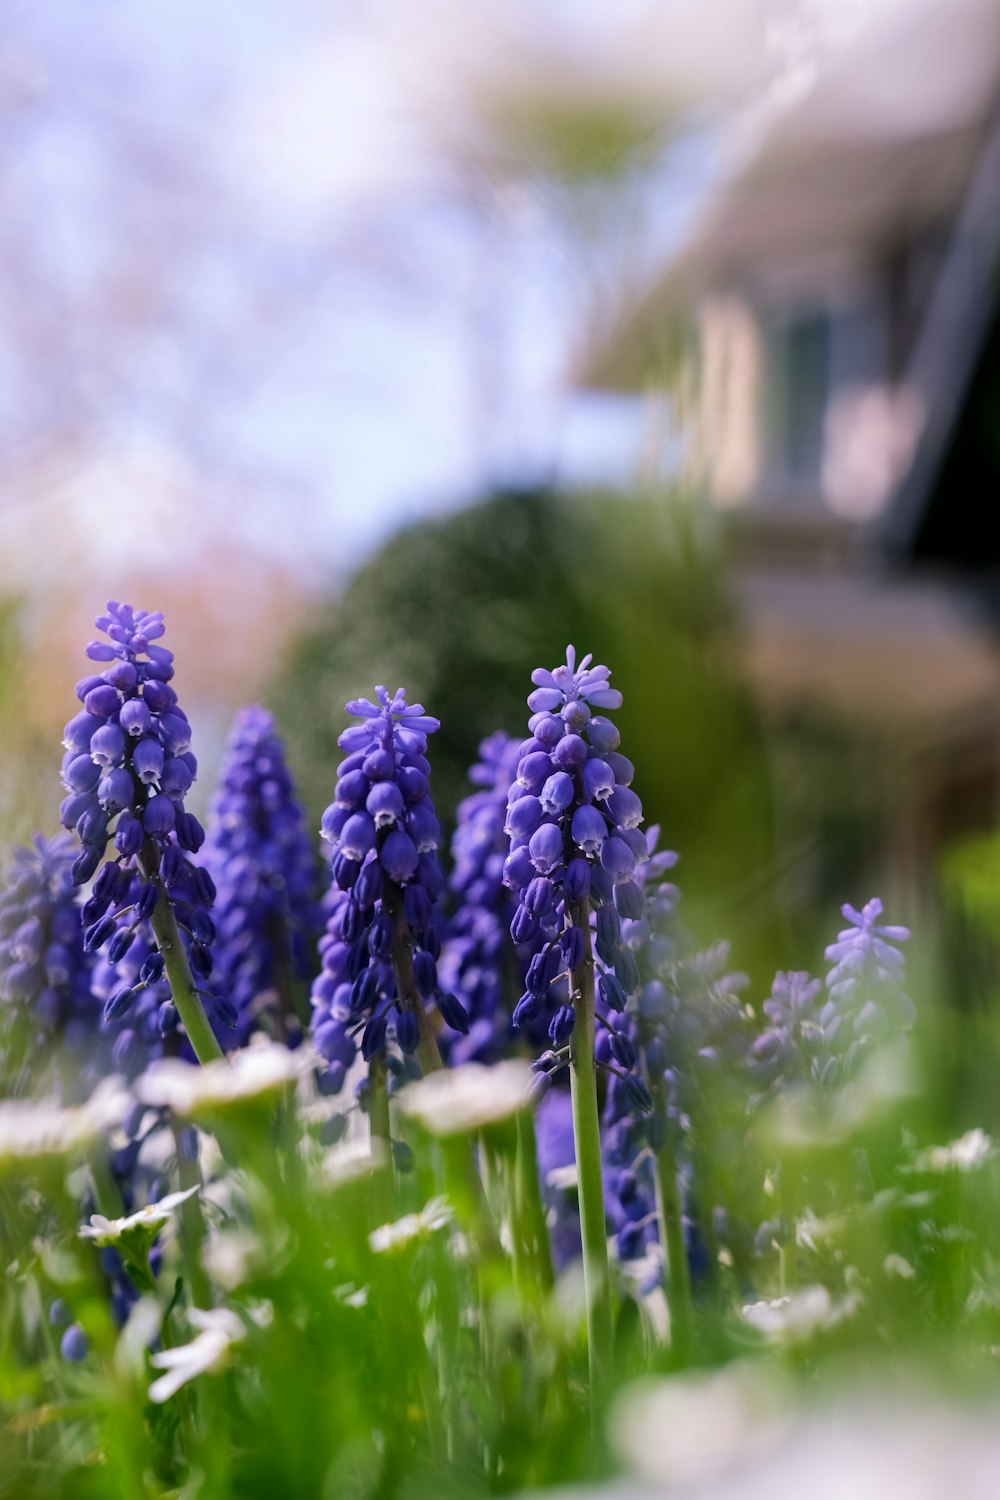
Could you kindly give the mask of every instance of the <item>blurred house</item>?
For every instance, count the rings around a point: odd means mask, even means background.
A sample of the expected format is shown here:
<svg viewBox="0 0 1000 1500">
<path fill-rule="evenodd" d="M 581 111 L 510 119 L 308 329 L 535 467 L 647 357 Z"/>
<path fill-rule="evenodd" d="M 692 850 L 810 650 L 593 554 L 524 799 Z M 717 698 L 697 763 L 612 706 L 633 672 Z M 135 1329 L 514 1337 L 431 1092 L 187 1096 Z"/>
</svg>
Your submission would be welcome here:
<svg viewBox="0 0 1000 1500">
<path fill-rule="evenodd" d="M 997 301 L 1000 242 L 1000 11 L 985 0 L 928 3 L 890 7 L 765 106 L 735 132 L 730 167 L 682 246 L 648 285 L 632 288 L 582 358 L 581 384 L 679 403 L 691 434 L 687 462 L 731 521 L 745 606 L 744 654 L 761 699 L 779 717 L 809 713 L 846 722 L 868 735 L 890 820 L 890 866 L 905 877 L 962 829 L 993 824 L 1000 806 L 1000 594 L 1000 333 Z M 678 328 L 692 334 L 677 374 Z"/>
</svg>

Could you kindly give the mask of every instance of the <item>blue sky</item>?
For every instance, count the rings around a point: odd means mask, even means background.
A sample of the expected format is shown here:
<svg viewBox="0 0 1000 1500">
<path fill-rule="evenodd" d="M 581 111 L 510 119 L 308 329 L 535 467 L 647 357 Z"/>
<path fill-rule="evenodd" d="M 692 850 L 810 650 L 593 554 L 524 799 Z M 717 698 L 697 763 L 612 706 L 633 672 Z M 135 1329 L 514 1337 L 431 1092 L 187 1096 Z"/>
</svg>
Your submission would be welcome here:
<svg viewBox="0 0 1000 1500">
<path fill-rule="evenodd" d="M 32 536 L 59 563 L 53 530 L 127 557 L 155 542 L 164 558 L 184 552 L 184 527 L 192 509 L 273 554 L 306 559 L 319 570 L 346 569 L 398 522 L 473 495 L 492 481 L 628 478 L 642 437 L 636 401 L 573 394 L 566 376 L 592 303 L 594 273 L 640 245 L 633 221 L 582 224 L 572 203 L 546 180 L 465 160 L 460 89 L 453 110 L 434 69 L 464 55 L 461 35 L 438 36 L 442 8 L 427 0 L 402 37 L 391 8 L 247 0 L 149 0 L 7 7 L 7 60 L 0 72 L 1 315 L 9 334 L 0 356 L 0 527 L 28 570 Z M 661 250 L 704 191 L 710 157 L 703 135 L 664 158 L 661 191 L 643 193 L 642 233 Z M 555 71 L 562 51 L 602 46 L 613 11 L 597 6 L 581 28 L 555 3 L 514 9 Z M 626 191 L 609 203 L 635 208 Z"/>
</svg>

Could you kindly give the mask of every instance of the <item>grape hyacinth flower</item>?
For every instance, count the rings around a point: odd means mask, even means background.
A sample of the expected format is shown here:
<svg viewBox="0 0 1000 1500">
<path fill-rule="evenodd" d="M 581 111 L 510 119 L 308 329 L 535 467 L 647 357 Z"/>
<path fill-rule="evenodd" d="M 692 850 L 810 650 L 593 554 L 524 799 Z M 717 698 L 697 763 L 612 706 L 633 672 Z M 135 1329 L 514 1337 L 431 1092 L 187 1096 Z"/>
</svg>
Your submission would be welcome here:
<svg viewBox="0 0 1000 1500">
<path fill-rule="evenodd" d="M 823 982 L 804 971 L 778 971 L 769 996 L 761 1010 L 767 1023 L 751 1046 L 748 1061 L 751 1075 L 761 1088 L 760 1100 L 799 1080 L 809 1079 L 817 1083 L 826 1082 L 835 1063 L 827 1047 L 821 1012 L 825 1003 Z"/>
<path fill-rule="evenodd" d="M 217 893 L 213 911 L 217 934 L 214 946 L 215 979 L 237 1012 L 237 1039 L 241 1044 L 259 1023 L 262 1012 L 273 1014 L 275 1028 L 283 1038 L 295 1038 L 301 1031 L 295 998 L 295 985 L 309 977 L 310 945 L 316 925 L 317 862 L 286 762 L 284 747 L 269 712 L 255 705 L 239 711 L 230 736 L 218 790 L 211 806 L 202 858 L 215 883 Z"/>
<path fill-rule="evenodd" d="M 210 875 L 189 858 L 201 848 L 205 831 L 183 803 L 197 772 L 189 725 L 170 683 L 174 673 L 172 653 L 157 642 L 164 633 L 163 616 L 111 600 L 95 625 L 108 639 L 90 642 L 86 655 L 103 669 L 82 679 L 75 688 L 83 708 L 65 725 L 63 779 L 67 793 L 60 810 L 62 825 L 77 832 L 82 846 L 72 868 L 76 884 L 94 883 L 83 909 L 85 950 L 106 950 L 109 963 L 121 962 L 148 922 L 157 945 L 149 975 L 119 988 L 109 999 L 104 1014 L 109 1022 L 127 1013 L 143 986 L 166 973 L 179 1018 L 200 1061 L 223 1055 L 202 1005 L 200 984 L 211 975 L 214 928 L 209 912 L 216 892 Z M 213 1008 L 222 1024 L 230 1024 L 234 1015 L 227 1001 L 216 995 Z M 116 855 L 101 864 L 111 839 Z"/>
<path fill-rule="evenodd" d="M 828 1001 L 819 1014 L 827 1047 L 837 1059 L 839 1071 L 851 1075 L 862 1052 L 891 1034 L 908 1029 L 914 1021 L 915 1007 L 902 988 L 905 972 L 905 959 L 895 944 L 910 939 L 909 928 L 879 923 L 884 908 L 877 898 L 870 900 L 860 911 L 846 903 L 841 910 L 849 925 L 841 930 L 835 943 L 826 948 L 825 957 L 834 964 L 827 977 Z"/>
<path fill-rule="evenodd" d="M 434 1002 L 444 1023 L 462 1034 L 468 1030 L 468 1016 L 460 1000 L 440 988 L 437 967 L 441 939 L 433 914 L 445 883 L 435 856 L 441 834 L 430 793 L 426 738 L 440 726 L 420 705 L 408 705 L 401 689 L 392 697 L 381 685 L 376 688 L 377 703 L 364 698 L 347 703 L 346 710 L 363 721 L 342 732 L 338 743 L 347 753 L 339 769 L 335 798 L 322 817 L 322 834 L 331 846 L 334 893 L 329 899 L 327 929 L 320 945 L 324 970 L 313 986 L 313 1038 L 318 1051 L 330 1062 L 334 1088 L 354 1060 L 358 1034 L 362 1056 L 369 1065 L 368 1105 L 373 1133 L 388 1140 L 388 1112 L 383 1090 L 388 1043 L 394 1041 L 407 1071 L 431 1072 L 442 1065 L 427 1006 Z"/>
<path fill-rule="evenodd" d="M 439 970 L 444 986 L 460 995 L 471 1020 L 468 1036 L 447 1044 L 448 1063 L 471 1061 L 490 1063 L 509 1055 L 512 1011 L 523 988 L 523 969 L 508 930 L 515 911 L 515 899 L 502 880 L 508 841 L 505 826 L 509 788 L 514 781 L 520 756 L 519 741 L 499 731 L 481 742 L 478 762 L 470 768 L 469 779 L 477 789 L 458 804 L 456 826 L 451 847 L 453 866 L 448 888 L 454 908 L 447 927 Z"/>
<path fill-rule="evenodd" d="M 571 645 L 564 665 L 532 673 L 530 738 L 523 743 L 515 781 L 510 790 L 506 825 L 511 844 L 503 878 L 519 899 L 511 927 L 512 938 L 531 952 L 525 990 L 513 1016 L 517 1026 L 546 1015 L 551 1048 L 537 1063 L 536 1093 L 543 1093 L 555 1072 L 569 1061 L 587 1299 L 592 1389 L 606 1379 L 611 1343 L 608 1267 L 595 1056 L 595 1020 L 609 1031 L 615 1061 L 602 1064 L 620 1077 L 638 1105 L 650 1104 L 647 1087 L 636 1072 L 626 1037 L 609 1016 L 621 1012 L 640 981 L 633 954 L 622 944 L 622 919 L 641 916 L 645 902 L 634 872 L 646 853 L 641 803 L 631 788 L 634 767 L 618 750 L 619 731 L 599 710 L 619 708 L 622 694 L 609 686 L 609 668 L 592 665 L 589 654 L 578 665 Z M 595 995 L 595 967 L 601 1000 Z"/>
<path fill-rule="evenodd" d="M 14 849 L 5 888 L 0 893 L 0 1000 L 4 1001 L 0 1029 L 4 1045 L 6 1078 L 11 1081 L 19 1070 L 45 1054 L 41 1049 L 55 1038 L 72 1048 L 91 1040 L 100 1012 L 92 987 L 92 959 L 84 951 L 78 898 L 71 874 L 77 846 L 65 835 L 51 840 L 37 834 L 31 846 Z"/>
</svg>

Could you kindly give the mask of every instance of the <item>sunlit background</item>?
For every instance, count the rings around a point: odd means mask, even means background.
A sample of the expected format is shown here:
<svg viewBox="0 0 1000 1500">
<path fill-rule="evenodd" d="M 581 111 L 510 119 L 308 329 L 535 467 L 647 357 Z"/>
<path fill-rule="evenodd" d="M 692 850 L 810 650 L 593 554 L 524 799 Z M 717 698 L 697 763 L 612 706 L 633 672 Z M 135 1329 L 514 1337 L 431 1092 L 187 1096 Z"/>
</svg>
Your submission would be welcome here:
<svg viewBox="0 0 1000 1500">
<path fill-rule="evenodd" d="M 994 0 L 724 0 L 364 4 L 169 1 L 71 4 L 7 6 L 0 74 L 0 706 L 4 727 L 0 819 L 6 837 L 56 825 L 58 742 L 93 617 L 109 595 L 164 610 L 207 793 L 232 709 L 260 697 L 278 709 L 313 814 L 327 801 L 344 698 L 391 678 L 443 716 L 438 799 L 448 812 L 480 735 L 521 726 L 530 666 L 555 661 L 569 638 L 609 663 L 626 694 L 625 728 L 645 803 L 683 857 L 685 899 L 710 938 L 725 929 L 748 966 L 811 951 L 841 902 L 880 891 L 897 912 L 966 957 L 954 981 L 978 992 L 994 975 L 991 929 L 1000 910 L 997 562 L 1000 557 L 996 257 L 1000 228 L 1000 12 Z"/>
</svg>

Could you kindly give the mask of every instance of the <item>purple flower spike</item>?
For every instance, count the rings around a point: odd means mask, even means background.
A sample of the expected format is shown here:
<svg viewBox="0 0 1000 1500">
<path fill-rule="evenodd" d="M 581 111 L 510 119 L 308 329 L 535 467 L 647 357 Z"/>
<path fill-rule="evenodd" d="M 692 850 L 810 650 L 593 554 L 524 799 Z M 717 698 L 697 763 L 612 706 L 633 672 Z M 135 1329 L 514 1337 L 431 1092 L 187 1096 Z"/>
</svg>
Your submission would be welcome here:
<svg viewBox="0 0 1000 1500">
<path fill-rule="evenodd" d="M 602 1005 L 622 1011 L 638 981 L 634 957 L 626 948 L 619 917 L 640 918 L 645 907 L 636 867 L 647 851 L 638 827 L 643 814 L 638 797 L 627 787 L 634 768 L 617 750 L 618 730 L 600 710 L 620 707 L 621 695 L 609 686 L 609 671 L 586 655 L 578 666 L 572 646 L 563 665 L 531 674 L 536 688 L 529 697 L 531 738 L 523 745 L 506 825 L 511 841 L 503 879 L 519 900 L 509 928 L 527 960 L 526 990 L 514 1013 L 514 1023 L 542 1027 L 554 1047 L 562 1047 L 576 1025 L 577 971 L 594 949 L 588 903 L 600 917 L 594 961 Z M 620 1056 L 635 1059 L 626 1037 L 617 1044 Z"/>
<path fill-rule="evenodd" d="M 380 685 L 373 701 L 363 697 L 348 704 L 347 711 L 363 720 L 342 732 L 338 742 L 346 754 L 339 771 L 334 801 L 323 815 L 321 831 L 331 850 L 333 884 L 323 904 L 327 927 L 320 944 L 322 971 L 312 986 L 313 1032 L 330 1064 L 324 1087 L 338 1093 L 346 1078 L 347 1047 L 361 1031 L 366 1062 L 385 1053 L 393 1041 L 402 1055 L 394 1054 L 395 1067 L 402 1067 L 417 1045 L 418 1014 L 425 1000 L 433 1000 L 447 1022 L 439 993 L 436 964 L 441 942 L 432 912 L 444 886 L 435 853 L 441 833 L 429 793 L 427 739 L 440 725 L 418 705 L 408 705 L 402 689 L 392 696 Z M 403 974 L 412 993 L 396 996 L 397 972 Z M 393 1004 L 401 1021 L 390 1028 L 385 1014 Z"/>
<path fill-rule="evenodd" d="M 183 799 L 195 779 L 196 761 L 190 752 L 191 730 L 170 681 L 173 675 L 172 653 L 156 643 L 164 632 L 162 616 L 111 600 L 95 624 L 108 639 L 91 642 L 87 657 L 102 669 L 76 684 L 83 711 L 65 726 L 69 760 L 63 767 L 64 784 L 75 797 L 63 805 L 63 822 L 77 833 L 83 847 L 73 866 L 73 878 L 79 885 L 98 875 L 95 893 L 83 908 L 92 947 L 114 953 L 113 987 L 99 960 L 94 972 L 95 994 L 108 1003 L 104 1012 L 109 1022 L 125 1012 L 121 1002 L 111 1003 L 120 992 L 129 991 L 129 1023 L 140 1037 L 115 1064 L 139 1067 L 160 1044 L 159 1027 L 153 1022 L 161 1006 L 169 1002 L 169 990 L 139 980 L 139 969 L 155 949 L 148 921 L 159 894 L 174 905 L 183 936 L 198 927 L 213 896 L 213 883 L 189 858 L 204 837 L 196 818 L 184 809 Z M 113 859 L 97 874 L 111 840 Z M 93 914 L 94 900 L 104 904 L 99 918 Z M 198 957 L 203 973 L 209 960 Z"/>
<path fill-rule="evenodd" d="M 317 890 L 319 870 L 303 811 L 297 799 L 280 738 L 270 713 L 253 705 L 240 710 L 230 734 L 218 789 L 211 805 L 203 859 L 216 884 L 213 988 L 226 995 L 236 1011 L 236 1040 L 243 1043 L 256 1028 L 269 1024 L 291 1042 L 301 1031 L 292 987 L 295 980 L 304 981 L 312 974 L 312 944 L 319 921 Z M 189 831 L 181 822 L 191 815 L 182 813 L 177 819 L 177 840 L 187 849 Z"/>
</svg>

